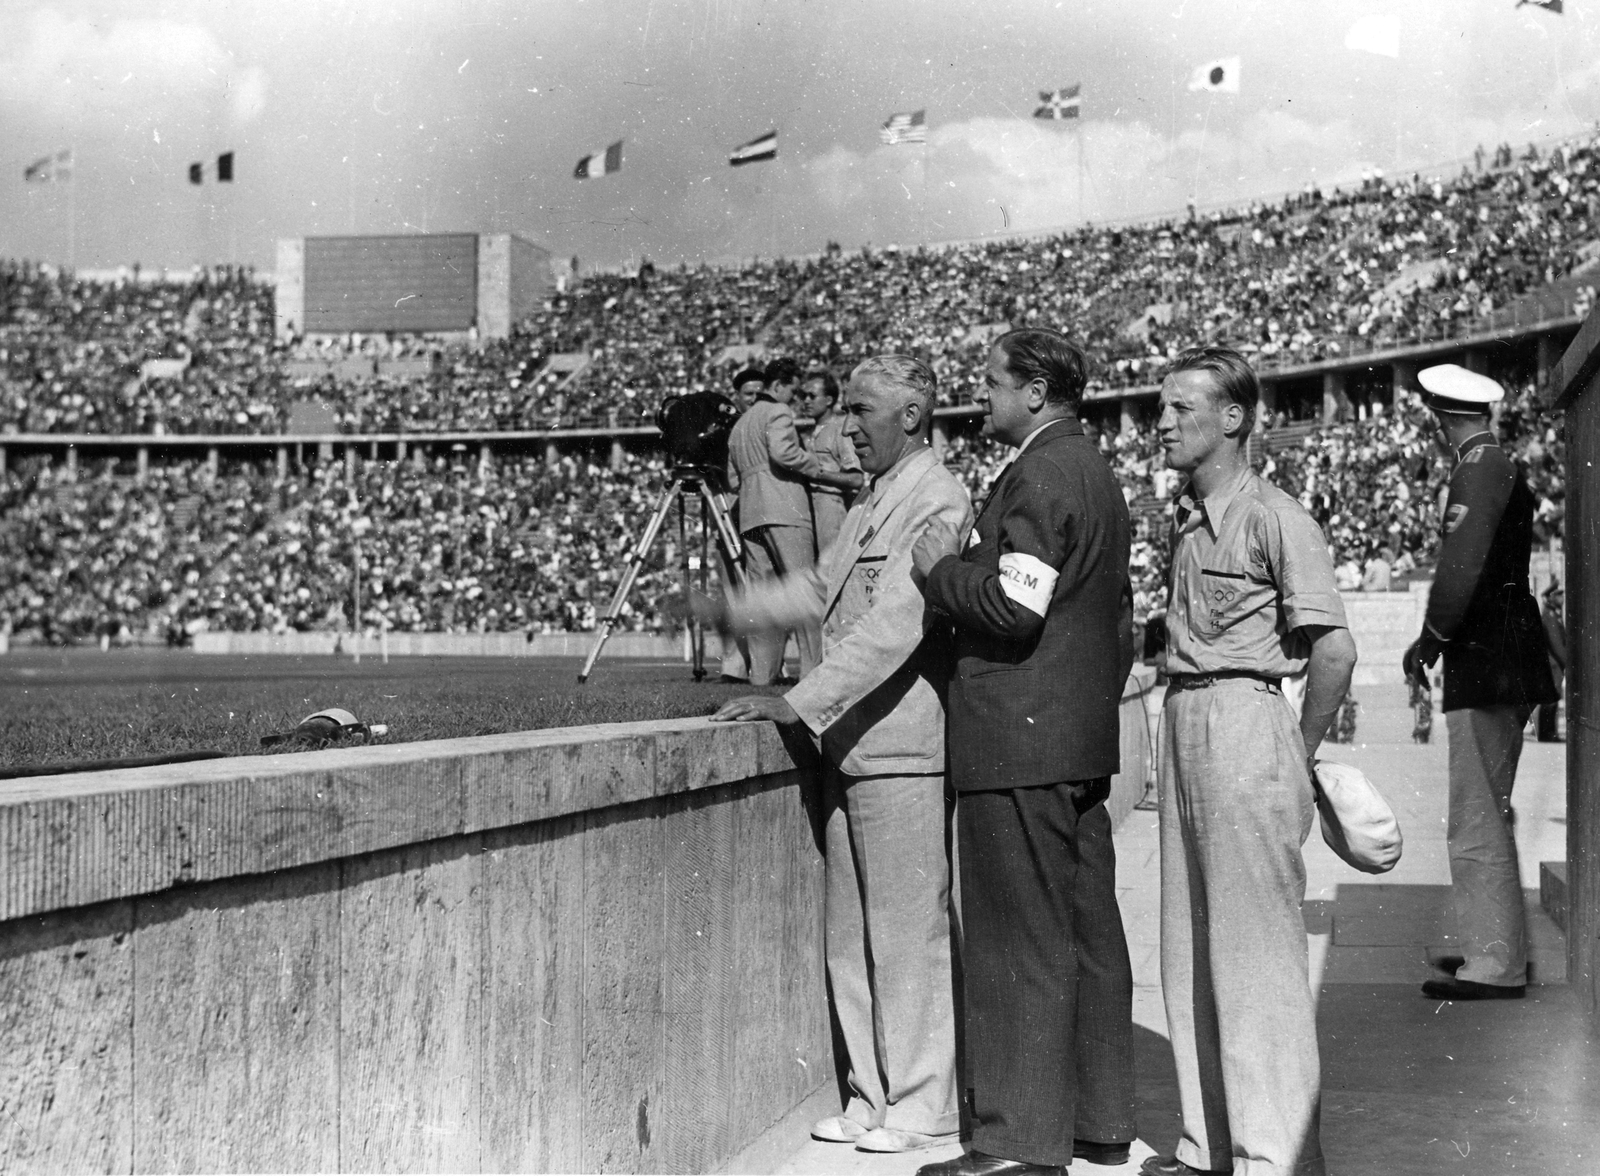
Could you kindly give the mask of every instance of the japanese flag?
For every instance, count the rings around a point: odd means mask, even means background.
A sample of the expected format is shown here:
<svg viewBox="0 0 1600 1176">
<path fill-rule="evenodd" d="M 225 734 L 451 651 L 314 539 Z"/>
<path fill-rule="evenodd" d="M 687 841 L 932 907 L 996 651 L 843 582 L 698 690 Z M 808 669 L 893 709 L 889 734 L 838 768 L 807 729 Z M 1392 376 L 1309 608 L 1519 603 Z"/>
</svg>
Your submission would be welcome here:
<svg viewBox="0 0 1600 1176">
<path fill-rule="evenodd" d="M 1240 92 L 1240 57 L 1234 56 L 1203 63 L 1194 69 L 1188 85 L 1188 90 L 1233 93 Z"/>
</svg>

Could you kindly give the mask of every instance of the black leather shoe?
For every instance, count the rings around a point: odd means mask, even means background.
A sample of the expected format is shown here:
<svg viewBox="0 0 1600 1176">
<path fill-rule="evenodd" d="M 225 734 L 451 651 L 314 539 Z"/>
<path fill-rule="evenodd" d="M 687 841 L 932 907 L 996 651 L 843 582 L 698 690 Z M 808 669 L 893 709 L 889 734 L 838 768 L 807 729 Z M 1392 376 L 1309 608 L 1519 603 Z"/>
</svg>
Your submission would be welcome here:
<svg viewBox="0 0 1600 1176">
<path fill-rule="evenodd" d="M 1486 984 L 1453 978 L 1448 980 L 1429 980 L 1422 985 L 1422 994 L 1433 999 L 1456 1001 L 1508 999 L 1522 999 L 1525 995 L 1526 985 L 1507 986 Z"/>
<path fill-rule="evenodd" d="M 1073 1147 L 1073 1160 L 1082 1159 L 1092 1164 L 1107 1166 L 1118 1166 L 1128 1163 L 1130 1156 L 1131 1145 L 1127 1143 L 1109 1143 L 1075 1139 Z"/>
<path fill-rule="evenodd" d="M 1070 1176 L 1065 1167 L 1038 1165 L 991 1156 L 977 1151 L 972 1151 L 953 1159 L 923 1166 L 917 1170 L 917 1176 Z"/>
<path fill-rule="evenodd" d="M 1140 1170 L 1141 1176 L 1228 1176 L 1229 1170 L 1217 1170 L 1197 1169 L 1174 1157 L 1149 1156 L 1142 1164 Z"/>
</svg>

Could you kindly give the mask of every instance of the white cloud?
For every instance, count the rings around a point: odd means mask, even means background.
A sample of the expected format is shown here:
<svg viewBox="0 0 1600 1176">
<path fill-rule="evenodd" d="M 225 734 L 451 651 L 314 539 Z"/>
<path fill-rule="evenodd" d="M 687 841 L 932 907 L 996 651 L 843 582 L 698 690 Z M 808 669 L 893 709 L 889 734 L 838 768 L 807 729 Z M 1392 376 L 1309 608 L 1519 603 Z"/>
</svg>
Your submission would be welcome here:
<svg viewBox="0 0 1600 1176">
<path fill-rule="evenodd" d="M 45 8 L 26 15 L 0 16 L 0 77 L 0 98 L 41 114 L 58 115 L 135 108 L 145 112 L 225 87 L 229 88 L 235 117 L 243 122 L 258 115 L 265 99 L 265 77 L 259 69 L 241 69 L 212 33 L 202 26 L 161 19 L 127 19 L 103 23 Z"/>
</svg>

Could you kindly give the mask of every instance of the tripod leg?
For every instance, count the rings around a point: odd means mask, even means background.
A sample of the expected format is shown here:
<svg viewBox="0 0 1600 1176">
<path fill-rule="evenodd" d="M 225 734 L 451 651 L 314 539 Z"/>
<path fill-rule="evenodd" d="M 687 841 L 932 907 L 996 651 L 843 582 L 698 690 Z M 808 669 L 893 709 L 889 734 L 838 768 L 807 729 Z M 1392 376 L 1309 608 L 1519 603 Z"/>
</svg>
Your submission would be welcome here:
<svg viewBox="0 0 1600 1176">
<path fill-rule="evenodd" d="M 684 495 L 678 495 L 678 516 L 680 563 L 683 598 L 687 603 L 692 595 L 691 560 L 687 537 L 687 504 Z M 689 641 L 693 680 L 697 682 L 702 681 L 705 675 L 702 644 L 699 639 L 700 631 L 699 623 L 690 616 L 686 637 Z"/>
<path fill-rule="evenodd" d="M 715 524 L 722 545 L 727 554 L 730 568 L 738 579 L 742 580 L 743 567 L 741 563 L 743 552 L 741 540 L 718 496 L 702 482 L 699 488 L 704 504 Z"/>
<path fill-rule="evenodd" d="M 599 627 L 597 639 L 588 656 L 578 678 L 580 685 L 586 682 L 601 651 L 621 613 L 623 607 L 641 568 L 644 560 L 681 488 L 681 482 L 675 479 L 663 493 L 638 544 L 631 555 L 626 569 Z"/>
</svg>

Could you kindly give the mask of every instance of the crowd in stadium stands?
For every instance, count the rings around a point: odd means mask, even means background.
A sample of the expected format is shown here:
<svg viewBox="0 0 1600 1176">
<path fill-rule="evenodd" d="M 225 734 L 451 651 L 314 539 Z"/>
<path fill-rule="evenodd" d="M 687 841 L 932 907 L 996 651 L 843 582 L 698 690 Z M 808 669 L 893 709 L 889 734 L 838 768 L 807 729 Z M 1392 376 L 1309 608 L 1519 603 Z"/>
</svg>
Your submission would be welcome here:
<svg viewBox="0 0 1600 1176">
<path fill-rule="evenodd" d="M 1359 188 L 1157 224 L 923 250 L 828 250 L 812 260 L 590 276 L 568 285 L 506 339 L 483 343 L 373 337 L 275 339 L 271 288 L 246 269 L 221 268 L 171 282 L 133 271 L 118 281 L 76 280 L 45 266 L 0 261 L 0 433 L 268 433 L 284 431 L 304 401 L 323 404 L 341 432 L 421 432 L 642 424 L 668 394 L 724 387 L 750 344 L 844 370 L 869 353 L 903 350 L 928 357 L 950 402 L 969 392 L 989 338 L 1008 324 L 1066 325 L 1089 349 L 1094 386 L 1154 384 L 1177 348 L 1202 339 L 1236 344 L 1264 367 L 1477 329 L 1524 295 L 1561 318 L 1594 297 L 1583 276 L 1600 262 L 1600 141 L 1518 156 L 1508 147 L 1452 180 L 1389 182 L 1370 176 Z M 14 460 L 0 481 L 0 624 L 53 641 L 106 631 L 180 639 L 203 628 L 281 630 L 349 627 L 357 558 L 364 586 L 360 625 L 410 630 L 588 630 L 609 601 L 636 533 L 664 482 L 662 461 L 630 455 L 620 469 L 569 455 L 558 464 L 503 458 L 486 471 L 469 464 L 361 463 L 352 487 L 341 463 L 307 466 L 280 482 L 274 468 L 155 465 L 144 478 L 87 463 L 75 474 L 35 458 Z M 1266 475 L 1306 505 L 1326 530 L 1346 588 L 1429 561 L 1437 539 L 1439 495 L 1447 470 L 1419 404 L 1391 411 L 1374 402 L 1359 416 L 1261 454 Z M 1097 437 L 1122 482 L 1135 524 L 1132 564 L 1138 616 L 1161 606 L 1172 482 L 1149 426 Z M 1514 389 L 1499 424 L 1535 486 L 1540 540 L 1560 536 L 1564 507 L 1562 435 L 1527 386 Z M 676 533 L 669 527 L 632 597 L 624 625 L 649 631 L 670 625 L 663 602 L 678 591 Z M 980 496 L 1005 455 L 954 423 L 946 460 Z"/>
<path fill-rule="evenodd" d="M 667 477 L 662 459 L 629 454 L 618 469 L 596 459 L 568 455 L 552 468 L 541 459 L 451 460 L 359 463 L 352 484 L 341 461 L 310 466 L 279 482 L 273 468 L 244 466 L 212 475 L 203 461 L 152 467 L 142 480 L 106 463 L 72 472 L 34 457 L 14 464 L 0 482 L 0 624 L 47 641 L 68 640 L 103 633 L 181 641 L 201 630 L 345 630 L 351 626 L 356 561 L 361 564 L 362 629 L 542 632 L 592 629 L 611 600 L 629 552 Z M 1359 587 L 1376 560 L 1395 573 L 1431 560 L 1438 539 L 1438 495 L 1448 471 L 1420 402 L 1332 426 L 1264 455 L 1264 474 L 1307 506 L 1326 530 L 1345 588 Z M 1124 487 L 1135 525 L 1131 564 L 1138 618 L 1163 605 L 1169 511 L 1175 480 L 1167 473 L 1152 429 L 1096 437 Z M 1564 450 L 1557 425 L 1540 409 L 1531 388 L 1519 388 L 1501 413 L 1501 432 L 1528 470 L 1537 498 L 1540 540 L 1559 534 L 1564 502 Z M 622 618 L 624 628 L 666 632 L 680 583 L 676 528 L 668 526 L 653 550 Z M 952 434 L 944 458 L 979 500 L 1006 457 L 1002 448 L 967 431 Z"/>
<path fill-rule="evenodd" d="M 422 344 L 376 338 L 275 340 L 271 288 L 247 270 L 219 268 L 173 284 L 133 272 L 120 281 L 79 281 L 43 266 L 0 262 L 0 432 L 270 433 L 283 430 L 297 401 L 326 403 L 342 431 L 497 430 L 648 422 L 664 396 L 722 386 L 747 343 L 843 368 L 873 352 L 903 351 L 930 358 L 952 403 L 972 387 L 987 337 L 1004 323 L 1066 326 L 1092 355 L 1092 386 L 1152 385 L 1177 349 L 1201 340 L 1226 340 L 1270 368 L 1399 342 L 1471 333 L 1522 297 L 1556 318 L 1586 307 L 1594 292 L 1583 276 L 1600 262 L 1600 143 L 1588 142 L 1517 155 L 1505 146 L 1452 179 L 1387 181 L 1376 174 L 1354 188 L 1134 226 L 1087 228 L 1043 238 L 908 249 L 828 250 L 804 261 L 598 274 L 576 280 L 501 341 Z M 319 376 L 314 361 L 350 358 L 426 360 L 358 377 L 337 366 Z M 553 356 L 584 355 L 573 367 L 550 365 Z M 152 371 L 149 360 L 176 360 L 168 371 Z"/>
</svg>

